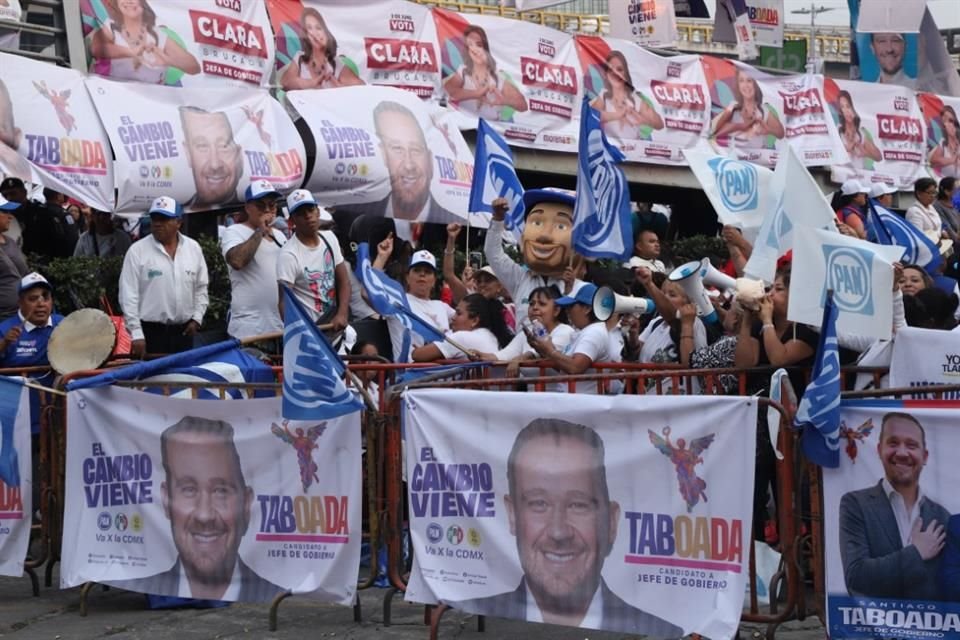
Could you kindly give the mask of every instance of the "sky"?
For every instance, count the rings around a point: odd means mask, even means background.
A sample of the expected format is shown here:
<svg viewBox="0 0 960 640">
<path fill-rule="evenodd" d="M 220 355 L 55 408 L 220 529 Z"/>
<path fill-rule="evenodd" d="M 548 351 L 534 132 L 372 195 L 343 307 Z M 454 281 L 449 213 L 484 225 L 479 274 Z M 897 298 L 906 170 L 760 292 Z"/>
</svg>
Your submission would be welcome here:
<svg viewBox="0 0 960 640">
<path fill-rule="evenodd" d="M 784 0 L 784 9 L 786 16 L 786 25 L 800 24 L 810 26 L 810 14 L 791 14 L 792 11 L 803 8 L 809 9 L 812 4 L 834 9 L 818 14 L 816 18 L 816 24 L 826 26 L 849 26 L 848 0 Z M 941 29 L 960 27 L 960 0 L 927 0 L 927 5 L 931 12 L 937 25 Z M 715 0 L 705 0 L 713 16 L 715 11 Z M 863 3 L 868 3 L 872 0 L 862 0 Z"/>
</svg>

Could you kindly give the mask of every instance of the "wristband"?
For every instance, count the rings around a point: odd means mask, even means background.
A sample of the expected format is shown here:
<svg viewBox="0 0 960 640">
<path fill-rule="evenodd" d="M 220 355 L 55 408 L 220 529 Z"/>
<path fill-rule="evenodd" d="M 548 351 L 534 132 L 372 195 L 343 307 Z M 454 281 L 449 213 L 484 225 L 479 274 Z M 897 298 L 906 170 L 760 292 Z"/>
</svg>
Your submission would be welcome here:
<svg viewBox="0 0 960 640">
<path fill-rule="evenodd" d="M 762 330 L 765 330 L 769 328 L 774 329 L 775 329 L 775 325 L 773 324 L 767 323 L 769 324 L 763 324 L 762 326 Z"/>
<path fill-rule="evenodd" d="M 456 249 L 450 250 L 444 249 L 444 255 L 451 255 L 455 254 Z"/>
</svg>

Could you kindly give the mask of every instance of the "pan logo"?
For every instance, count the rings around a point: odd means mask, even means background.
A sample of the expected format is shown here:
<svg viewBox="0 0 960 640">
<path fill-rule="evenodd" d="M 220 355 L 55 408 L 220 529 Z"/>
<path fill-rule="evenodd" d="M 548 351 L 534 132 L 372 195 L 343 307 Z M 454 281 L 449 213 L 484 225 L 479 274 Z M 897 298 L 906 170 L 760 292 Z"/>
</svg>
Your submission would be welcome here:
<svg viewBox="0 0 960 640">
<path fill-rule="evenodd" d="M 821 301 L 825 302 L 827 289 L 834 290 L 834 300 L 839 310 L 872 317 L 874 309 L 872 290 L 872 254 L 868 251 L 854 247 L 822 245 L 826 267 L 826 277 Z"/>
<path fill-rule="evenodd" d="M 428 541 L 434 544 L 442 540 L 444 533 L 442 526 L 437 523 L 433 522 L 428 525 L 426 532 Z"/>
<path fill-rule="evenodd" d="M 723 203 L 731 212 L 738 212 L 756 208 L 759 200 L 757 169 L 751 164 L 737 160 L 719 158 L 715 158 L 707 162 L 715 174 L 716 185 Z"/>
</svg>

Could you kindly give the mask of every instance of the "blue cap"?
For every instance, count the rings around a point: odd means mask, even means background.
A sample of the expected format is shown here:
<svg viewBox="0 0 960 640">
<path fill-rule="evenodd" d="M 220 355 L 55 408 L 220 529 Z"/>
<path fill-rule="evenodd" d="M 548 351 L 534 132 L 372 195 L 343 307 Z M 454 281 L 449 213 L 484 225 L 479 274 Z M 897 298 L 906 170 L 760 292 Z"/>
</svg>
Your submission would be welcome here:
<svg viewBox="0 0 960 640">
<path fill-rule="evenodd" d="M 47 279 L 38 272 L 31 272 L 22 278 L 18 289 L 20 293 L 35 287 L 43 287 L 52 290 L 52 287 Z"/>
<path fill-rule="evenodd" d="M 287 197 L 287 205 L 288 211 L 291 216 L 302 207 L 310 205 L 315 206 L 319 206 L 312 193 L 306 189 L 297 189 L 289 194 Z"/>
<path fill-rule="evenodd" d="M 267 180 L 260 179 L 251 182 L 245 191 L 245 202 L 249 202 L 267 197 L 279 198 L 282 194 L 274 188 L 274 186 Z"/>
<path fill-rule="evenodd" d="M 20 204 L 15 202 L 9 201 L 4 198 L 0 195 L 0 211 L 5 211 L 10 212 L 20 208 Z"/>
<path fill-rule="evenodd" d="M 172 198 L 168 196 L 161 196 L 154 200 L 147 214 L 159 214 L 171 218 L 178 218 L 182 216 L 182 207 Z"/>
<path fill-rule="evenodd" d="M 592 306 L 594 297 L 599 287 L 591 283 L 581 282 L 576 285 L 572 296 L 566 296 L 555 300 L 555 304 L 559 306 L 568 306 L 575 303 L 579 303 Z"/>
<path fill-rule="evenodd" d="M 532 189 L 524 191 L 523 198 L 524 206 L 528 210 L 534 205 L 541 202 L 555 202 L 567 205 L 573 207 L 575 204 L 575 191 L 552 188 L 544 188 L 542 189 Z"/>
</svg>

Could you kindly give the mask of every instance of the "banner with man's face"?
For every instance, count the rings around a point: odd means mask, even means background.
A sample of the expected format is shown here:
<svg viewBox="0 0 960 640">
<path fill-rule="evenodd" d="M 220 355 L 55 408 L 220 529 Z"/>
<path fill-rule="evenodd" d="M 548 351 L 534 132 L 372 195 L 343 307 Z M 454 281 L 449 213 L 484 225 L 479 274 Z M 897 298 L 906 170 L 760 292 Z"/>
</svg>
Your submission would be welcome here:
<svg viewBox="0 0 960 640">
<path fill-rule="evenodd" d="M 361 537 L 361 458 L 359 413 L 327 421 L 288 421 L 281 418 L 281 398 L 228 401 L 175 399 L 117 387 L 71 391 L 67 399 L 69 439 L 67 445 L 65 530 L 72 532 L 70 544 L 64 545 L 60 585 L 65 588 L 91 581 L 108 583 L 128 590 L 163 595 L 234 601 L 268 602 L 280 592 L 288 591 L 346 605 L 354 603 Z"/>
<path fill-rule="evenodd" d="M 270 181 L 279 192 L 297 188 L 304 182 L 305 152 L 302 139 L 283 107 L 264 90 L 239 88 L 201 89 L 153 87 L 89 77 L 87 87 L 110 138 L 116 158 L 118 197 L 117 211 L 141 214 L 158 195 L 172 196 L 188 211 L 210 210 L 237 204 L 250 181 L 260 179 Z"/>
<path fill-rule="evenodd" d="M 854 178 L 867 185 L 877 182 L 884 182 L 903 190 L 912 191 L 914 182 L 925 175 L 926 129 L 923 116 L 913 91 L 905 87 L 828 79 L 825 82 L 825 93 L 841 141 L 849 156 L 849 162 L 831 165 L 831 178 L 836 184 Z"/>
<path fill-rule="evenodd" d="M 414 562 L 406 593 L 407 601 L 428 603 L 443 602 L 470 613 L 668 638 L 697 633 L 711 637 L 732 637 L 736 632 L 748 576 L 757 400 L 731 397 L 615 396 L 498 392 L 494 403 L 488 391 L 416 390 L 404 396 L 403 415 L 407 440 L 407 475 Z"/>
<path fill-rule="evenodd" d="M 159 85 L 192 87 L 237 84 L 248 86 L 269 86 L 274 58 L 273 38 L 264 2 L 255 0 L 79 0 L 90 73 L 112 79 Z"/>
<path fill-rule="evenodd" d="M 326 91 L 292 91 L 287 94 L 288 101 L 303 116 L 317 144 L 316 159 L 306 187 L 320 195 L 324 203 L 347 207 L 353 210 L 413 222 L 466 223 L 473 170 L 473 155 L 454 121 L 455 115 L 432 103 L 421 101 L 411 92 L 388 87 L 358 86 L 339 89 L 336 100 L 330 100 Z M 486 227 L 490 216 L 471 216 L 471 224 Z"/>
<path fill-rule="evenodd" d="M 944 177 L 960 178 L 960 126 L 958 116 L 960 112 L 960 97 L 949 97 L 926 93 L 917 94 L 917 99 L 926 125 L 927 137 L 926 160 L 931 177 L 938 180 Z"/>
<path fill-rule="evenodd" d="M 33 493 L 30 402 L 28 389 L 23 385 L 5 377 L 0 383 L 0 575 L 22 576 L 29 543 L 33 510 Z"/>
<path fill-rule="evenodd" d="M 960 446 L 960 432 L 955 425 L 960 403 L 886 400 L 845 401 L 841 406 L 840 441 L 840 467 L 823 470 L 824 565 L 826 569 L 827 632 L 831 638 L 957 638 L 960 634 L 960 515 L 960 497 L 957 492 L 960 476 L 954 453 Z"/>
<path fill-rule="evenodd" d="M 0 53 L 3 74 L 0 78 L 0 174 L 17 177 L 71 196 L 92 207 L 109 211 L 113 209 L 114 196 L 113 165 L 107 136 L 85 88 L 83 75 L 76 71 L 14 55 Z"/>
</svg>

